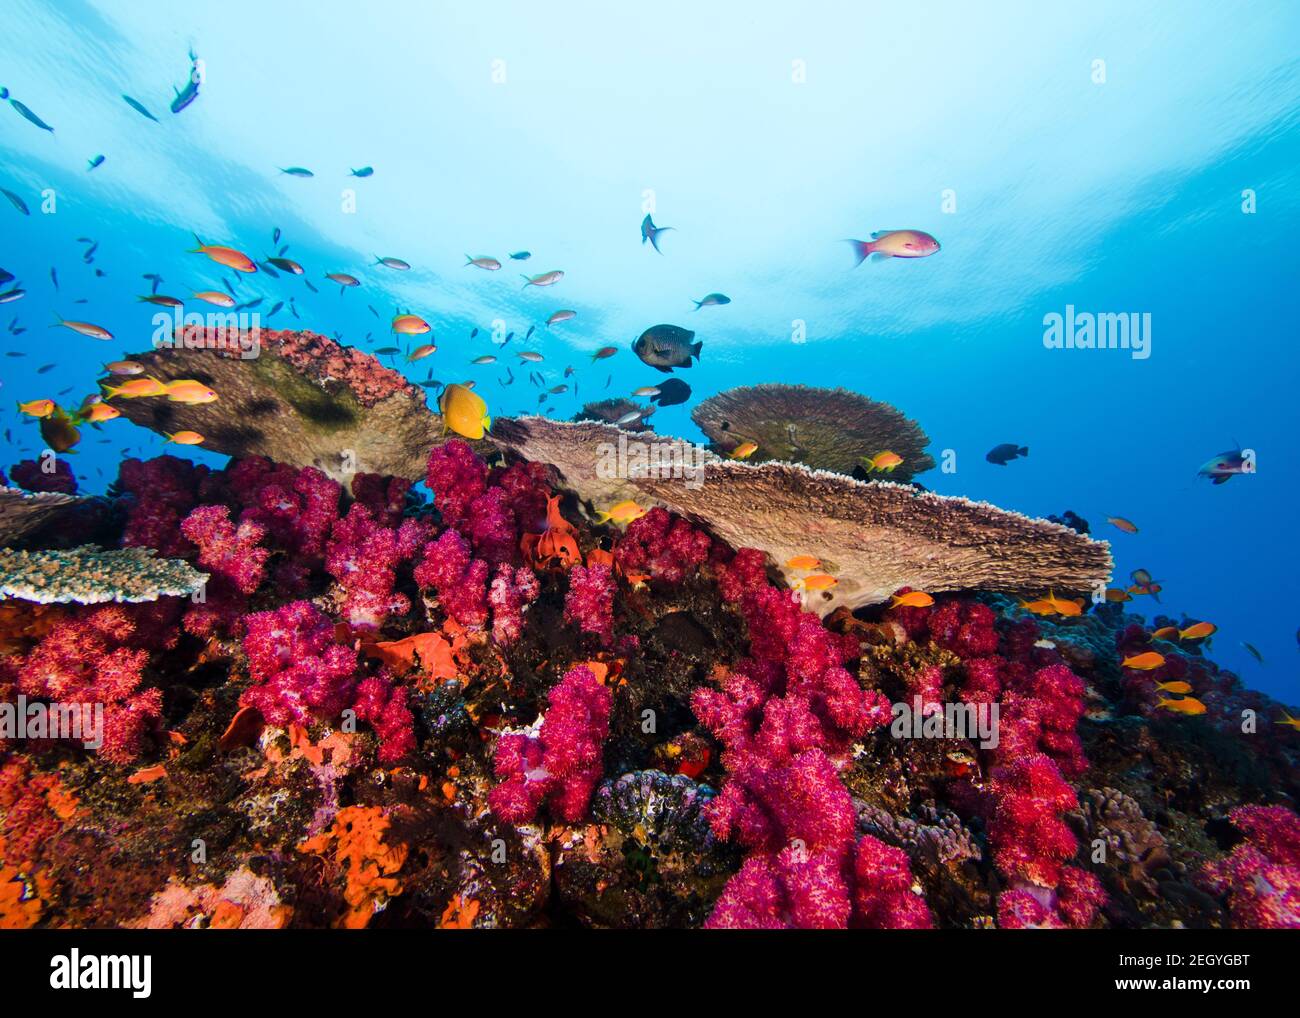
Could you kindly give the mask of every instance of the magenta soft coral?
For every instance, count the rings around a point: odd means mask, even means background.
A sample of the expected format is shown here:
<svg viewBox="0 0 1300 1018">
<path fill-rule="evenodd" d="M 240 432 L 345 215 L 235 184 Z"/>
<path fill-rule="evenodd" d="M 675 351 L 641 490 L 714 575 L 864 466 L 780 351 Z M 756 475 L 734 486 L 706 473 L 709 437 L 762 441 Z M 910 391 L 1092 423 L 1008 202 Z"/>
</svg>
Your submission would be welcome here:
<svg viewBox="0 0 1300 1018">
<path fill-rule="evenodd" d="M 564 606 L 564 620 L 575 625 L 583 632 L 596 634 L 605 647 L 613 641 L 613 605 L 615 589 L 612 573 L 608 566 L 595 564 L 589 567 L 574 566 L 569 575 L 569 588 L 566 594 Z"/>
<path fill-rule="evenodd" d="M 540 583 L 530 568 L 499 565 L 493 578 L 488 593 L 488 601 L 492 609 L 492 636 L 497 644 L 504 646 L 514 642 L 522 635 L 524 614 L 528 606 L 537 596 L 540 591 Z"/>
<path fill-rule="evenodd" d="M 487 562 L 472 557 L 469 542 L 454 529 L 448 528 L 437 539 L 426 544 L 421 562 L 414 569 L 414 581 L 423 589 L 433 589 L 443 610 L 461 625 L 476 628 L 486 625 L 488 618 L 487 589 L 489 570 Z"/>
<path fill-rule="evenodd" d="M 708 535 L 660 507 L 656 507 L 630 524 L 615 548 L 616 561 L 623 573 L 645 573 L 657 580 L 672 584 L 679 583 L 708 559 L 712 543 Z"/>
<path fill-rule="evenodd" d="M 63 703 L 104 704 L 103 740 L 99 752 L 112 763 L 128 763 L 140 755 L 147 734 L 154 729 L 161 714 L 162 696 L 157 688 L 140 688 L 152 645 L 146 634 L 138 632 L 133 610 L 117 604 L 77 609 L 49 632 L 17 666 L 17 691 L 29 696 Z"/>
<path fill-rule="evenodd" d="M 368 507 L 355 502 L 346 515 L 336 522 L 326 548 L 325 567 L 343 591 L 342 613 L 350 625 L 377 629 L 391 614 L 405 614 L 410 608 L 409 598 L 395 591 L 398 568 L 415 554 L 428 537 L 429 525 L 413 518 L 391 527 L 377 522 Z"/>
<path fill-rule="evenodd" d="M 308 601 L 295 601 L 273 610 L 246 616 L 243 645 L 248 658 L 250 675 L 257 684 L 246 690 L 240 702 L 256 708 L 269 723 L 282 726 L 290 723 L 307 724 L 315 717 L 336 719 L 352 703 L 357 662 L 356 652 L 335 642 L 333 622 Z"/>
<path fill-rule="evenodd" d="M 458 525 L 465 519 L 471 503 L 487 490 L 487 468 L 466 442 L 455 439 L 433 448 L 427 460 L 426 483 L 435 496 L 435 507 L 447 525 Z"/>
<path fill-rule="evenodd" d="M 77 490 L 77 482 L 69 462 L 65 459 L 54 459 L 52 468 L 46 469 L 47 460 L 40 463 L 33 460 L 25 460 L 13 465 L 10 472 L 13 485 L 31 492 L 49 492 L 67 494 L 75 494 Z"/>
<path fill-rule="evenodd" d="M 183 557 L 193 554 L 193 549 L 180 532 L 180 522 L 197 503 L 197 490 L 209 475 L 208 468 L 170 455 L 165 455 L 146 461 L 127 459 L 120 464 L 117 486 L 127 498 L 127 518 L 121 543 L 125 547 L 154 547 L 162 557 Z"/>
<path fill-rule="evenodd" d="M 1245 840 L 1235 846 L 1229 856 L 1205 865 L 1200 879 L 1210 891 L 1226 900 L 1232 926 L 1240 928 L 1300 928 L 1300 817 L 1286 807 L 1249 805 L 1236 808 L 1230 814 L 1231 821 L 1245 836 Z"/>
<path fill-rule="evenodd" d="M 377 756 L 380 763 L 393 764 L 415 748 L 414 718 L 409 708 L 407 690 L 385 674 L 366 677 L 357 687 L 354 706 L 358 718 L 370 724 L 379 738 L 380 744 Z"/>
<path fill-rule="evenodd" d="M 569 670 L 548 696 L 549 706 L 535 734 L 511 733 L 499 737 L 494 756 L 495 774 L 502 782 L 489 792 L 489 804 L 496 815 L 509 823 L 529 822 L 545 802 L 554 818 L 567 822 L 577 822 L 585 814 L 591 795 L 602 775 L 603 744 L 608 735 L 612 693 L 584 666 Z"/>
</svg>

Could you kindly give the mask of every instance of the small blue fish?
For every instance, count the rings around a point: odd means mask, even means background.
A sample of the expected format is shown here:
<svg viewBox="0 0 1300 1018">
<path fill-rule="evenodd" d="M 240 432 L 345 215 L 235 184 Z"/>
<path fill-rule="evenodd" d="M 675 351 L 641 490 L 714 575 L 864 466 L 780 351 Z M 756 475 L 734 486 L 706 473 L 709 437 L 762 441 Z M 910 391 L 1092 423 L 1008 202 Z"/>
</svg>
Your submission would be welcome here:
<svg viewBox="0 0 1300 1018">
<path fill-rule="evenodd" d="M 9 190 L 0 188 L 0 194 L 1 192 L 22 215 L 30 215 L 29 209 L 23 199 Z"/>
<path fill-rule="evenodd" d="M 16 99 L 9 99 L 10 103 L 15 110 L 32 124 L 43 130 L 53 133 L 54 128 L 49 125 L 45 122 L 25 105 Z"/>
<path fill-rule="evenodd" d="M 88 161 L 88 172 L 97 168 L 104 163 L 106 157 L 102 154 L 97 154 Z"/>
<path fill-rule="evenodd" d="M 514 260 L 528 260 L 531 256 L 531 252 L 524 250 L 516 252 L 510 254 L 509 257 Z"/>
<path fill-rule="evenodd" d="M 372 167 L 366 166 L 359 169 L 351 169 L 350 174 L 352 176 L 360 178 L 367 178 L 373 175 L 374 171 Z"/>
<path fill-rule="evenodd" d="M 151 112 L 139 102 L 128 95 L 122 94 L 122 99 L 135 110 L 143 116 L 152 121 L 158 123 L 157 118 L 153 116 Z"/>
<path fill-rule="evenodd" d="M 658 237 L 662 232 L 666 232 L 675 229 L 672 227 L 657 227 L 653 222 L 651 214 L 647 214 L 643 220 L 641 226 L 642 245 L 648 240 L 657 252 L 663 254 L 659 247 Z"/>
<path fill-rule="evenodd" d="M 281 173 L 300 178 L 309 178 L 314 177 L 314 173 L 308 169 L 301 167 L 294 166 L 286 168 L 280 168 Z"/>
<path fill-rule="evenodd" d="M 175 97 L 170 105 L 170 109 L 173 114 L 178 114 L 190 105 L 198 97 L 200 80 L 201 76 L 198 72 L 197 58 L 192 49 L 188 52 L 191 63 L 191 70 L 187 81 L 183 90 L 179 89 L 173 89 L 176 93 Z"/>
</svg>

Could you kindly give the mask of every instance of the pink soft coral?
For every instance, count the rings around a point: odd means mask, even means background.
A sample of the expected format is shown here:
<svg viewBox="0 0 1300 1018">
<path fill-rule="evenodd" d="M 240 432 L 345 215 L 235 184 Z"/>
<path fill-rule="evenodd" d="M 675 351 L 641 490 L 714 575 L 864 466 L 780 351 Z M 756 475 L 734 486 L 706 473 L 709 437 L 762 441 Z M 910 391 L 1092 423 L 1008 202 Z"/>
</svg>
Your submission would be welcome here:
<svg viewBox="0 0 1300 1018">
<path fill-rule="evenodd" d="M 608 734 L 612 694 L 586 666 L 571 669 L 549 695 L 549 707 L 535 735 L 512 733 L 499 737 L 494 758 L 495 775 L 503 782 L 489 792 L 489 803 L 495 815 L 508 822 L 521 823 L 531 820 L 545 801 L 554 817 L 567 822 L 577 822 L 585 814 L 590 797 L 601 777 L 603 743 Z"/>
</svg>

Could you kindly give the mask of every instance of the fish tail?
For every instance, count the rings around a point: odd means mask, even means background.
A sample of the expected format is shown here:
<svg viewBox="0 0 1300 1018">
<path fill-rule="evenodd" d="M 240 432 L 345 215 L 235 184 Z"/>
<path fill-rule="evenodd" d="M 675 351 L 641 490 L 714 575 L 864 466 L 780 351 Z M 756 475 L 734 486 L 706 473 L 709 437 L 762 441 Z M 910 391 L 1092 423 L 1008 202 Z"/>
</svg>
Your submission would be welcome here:
<svg viewBox="0 0 1300 1018">
<path fill-rule="evenodd" d="M 1018 449 L 1018 454 L 1021 456 L 1026 456 L 1029 454 L 1029 450 L 1027 446 L 1023 446 Z"/>
<path fill-rule="evenodd" d="M 696 301 L 692 300 L 696 307 L 692 310 L 698 311 L 703 305 L 703 301 Z"/>
<path fill-rule="evenodd" d="M 526 280 L 524 288 L 526 288 L 530 285 L 532 285 L 532 279 L 525 274 L 521 274 L 521 278 L 523 278 Z"/>
<path fill-rule="evenodd" d="M 692 355 L 697 359 L 701 359 L 702 345 L 702 341 L 698 341 L 691 345 Z"/>
<path fill-rule="evenodd" d="M 855 267 L 859 266 L 873 252 L 874 242 L 851 239 L 847 241 L 853 248 L 856 259 Z"/>
</svg>

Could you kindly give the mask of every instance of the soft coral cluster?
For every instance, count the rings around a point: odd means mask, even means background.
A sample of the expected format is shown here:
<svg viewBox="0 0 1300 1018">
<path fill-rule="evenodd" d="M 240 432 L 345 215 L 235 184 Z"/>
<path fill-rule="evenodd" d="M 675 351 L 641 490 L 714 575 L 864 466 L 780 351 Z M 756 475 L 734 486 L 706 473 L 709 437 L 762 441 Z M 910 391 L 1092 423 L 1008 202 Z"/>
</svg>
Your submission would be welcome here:
<svg viewBox="0 0 1300 1018">
<path fill-rule="evenodd" d="M 1245 840 L 1235 846 L 1229 855 L 1204 867 L 1201 878 L 1208 889 L 1226 899 L 1232 925 L 1245 928 L 1300 928 L 1300 817 L 1286 807 L 1249 805 L 1236 808 L 1230 814 L 1231 821 L 1245 836 Z"/>
<path fill-rule="evenodd" d="M 531 820 L 545 801 L 553 816 L 568 823 L 580 820 L 602 775 L 603 743 L 608 734 L 612 694 L 586 666 L 568 671 L 548 695 L 549 707 L 535 733 L 508 733 L 500 737 L 495 750 L 494 770 L 501 782 L 489 792 L 489 804 L 495 814 L 505 821 L 519 823 Z"/>
<path fill-rule="evenodd" d="M 751 656 L 723 678 L 719 689 L 696 689 L 691 704 L 700 722 L 722 742 L 727 781 L 708 809 L 713 832 L 748 847 L 752 853 L 721 895 L 707 924 L 711 927 L 842 927 L 850 925 L 927 926 L 930 916 L 922 900 L 912 895 L 908 862 L 886 852 L 871 838 L 854 846 L 855 816 L 851 797 L 838 776 L 836 760 L 844 760 L 853 741 L 889 721 L 892 707 L 880 692 L 863 689 L 843 665 L 857 653 L 856 641 L 830 633 L 816 616 L 801 609 L 797 594 L 768 585 L 762 553 L 744 548 L 728 561 L 715 555 L 714 568 L 724 597 L 739 606 L 748 628 Z M 904 877 L 906 898 L 898 898 L 897 877 Z M 655 525 L 655 533 L 671 534 L 675 527 Z"/>
<path fill-rule="evenodd" d="M 333 622 L 309 601 L 295 601 L 271 611 L 255 613 L 247 616 L 243 644 L 255 685 L 246 690 L 240 702 L 256 708 L 266 720 L 276 725 L 307 724 L 315 717 L 337 718 L 353 701 L 357 663 L 356 651 L 335 642 Z"/>
<path fill-rule="evenodd" d="M 658 506 L 630 524 L 615 548 L 615 558 L 622 573 L 643 575 L 672 584 L 679 583 L 708 559 L 712 544 L 710 537 L 681 518 L 675 516 Z"/>
<path fill-rule="evenodd" d="M 325 569 L 335 578 L 343 592 L 341 611 L 349 625 L 374 629 L 382 625 L 389 615 L 406 613 L 411 608 L 409 598 L 395 590 L 398 568 L 416 553 L 428 536 L 429 524 L 417 519 L 409 519 L 393 527 L 377 522 L 370 509 L 356 502 L 344 516 L 335 523 L 326 550 Z"/>
<path fill-rule="evenodd" d="M 66 615 L 15 666 L 17 691 L 27 696 L 67 704 L 104 705 L 101 756 L 114 763 L 129 763 L 142 753 L 146 737 L 155 728 L 161 714 L 162 698 L 160 689 L 142 686 L 151 651 L 163 648 L 175 640 L 174 630 L 168 637 L 169 621 L 174 622 L 174 606 L 167 602 L 135 607 L 108 605 L 78 608 Z"/>
</svg>

